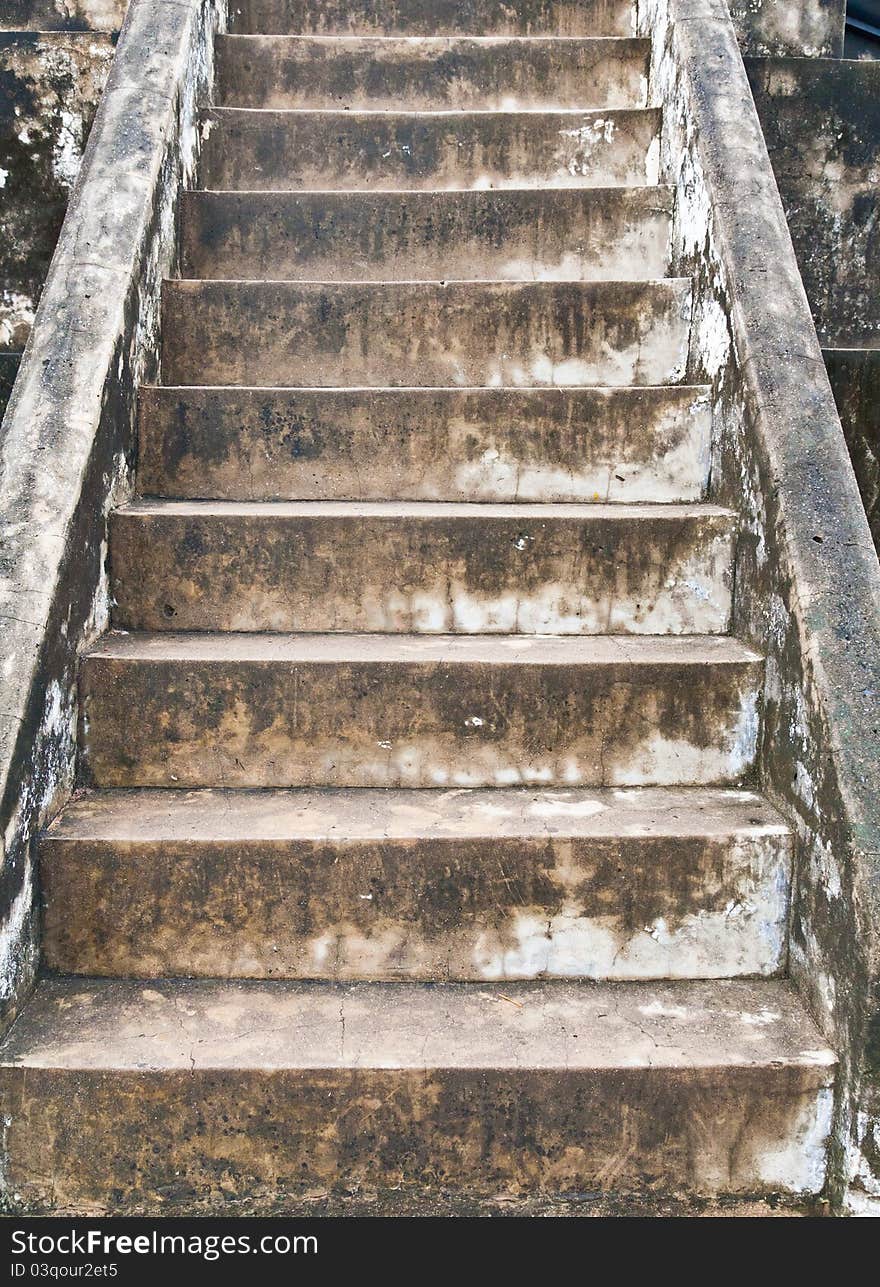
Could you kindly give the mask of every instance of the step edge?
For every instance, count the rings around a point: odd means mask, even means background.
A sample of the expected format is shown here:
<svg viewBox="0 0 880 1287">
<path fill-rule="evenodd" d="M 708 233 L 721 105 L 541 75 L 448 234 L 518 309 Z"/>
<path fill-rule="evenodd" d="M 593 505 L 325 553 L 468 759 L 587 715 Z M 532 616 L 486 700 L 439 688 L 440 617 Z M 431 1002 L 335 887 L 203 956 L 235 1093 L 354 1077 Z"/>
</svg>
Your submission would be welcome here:
<svg viewBox="0 0 880 1287">
<path fill-rule="evenodd" d="M 596 652 L 594 657 L 567 659 L 565 665 L 654 666 L 678 666 L 763 665 L 765 656 L 729 635 L 704 635 L 676 636 L 653 635 L 557 636 L 505 635 L 382 634 L 374 632 L 189 632 L 112 630 L 82 654 L 84 661 L 119 660 L 132 662 L 189 661 L 198 663 L 219 660 L 209 651 L 199 657 L 198 648 L 210 645 L 229 655 L 220 660 L 248 664 L 281 664 L 290 659 L 280 655 L 261 657 L 255 652 L 260 646 L 286 644 L 291 647 L 295 641 L 324 641 L 329 647 L 338 647 L 341 641 L 379 641 L 386 653 L 355 659 L 360 664 L 402 663 L 452 666 L 479 663 L 538 666 L 563 664 L 526 655 L 553 640 L 564 652 Z M 314 654 L 301 660 L 321 664 L 336 664 L 353 659 L 342 656 L 322 658 Z M 174 645 L 183 646 L 186 655 L 174 656 L 149 651 L 149 643 L 161 644 L 166 654 L 174 653 Z M 439 653 L 440 648 L 450 646 L 454 648 L 471 647 L 475 656 L 468 657 L 454 651 L 445 656 Z M 425 651 L 431 646 L 439 651 L 436 657 L 420 657 L 405 650 L 414 646 Z M 255 651 L 249 656 L 235 656 L 235 645 L 245 642 Z M 685 638 L 687 642 L 686 656 L 668 656 Z M 482 643 L 492 655 L 479 657 L 477 645 Z M 523 655 L 514 653 L 510 644 L 522 646 Z M 624 649 L 616 657 L 610 649 L 615 645 Z M 626 653 L 641 653 L 645 656 L 634 658 Z M 698 653 L 702 644 L 706 655 Z M 607 656 L 597 655 L 604 649 Z"/>
</svg>

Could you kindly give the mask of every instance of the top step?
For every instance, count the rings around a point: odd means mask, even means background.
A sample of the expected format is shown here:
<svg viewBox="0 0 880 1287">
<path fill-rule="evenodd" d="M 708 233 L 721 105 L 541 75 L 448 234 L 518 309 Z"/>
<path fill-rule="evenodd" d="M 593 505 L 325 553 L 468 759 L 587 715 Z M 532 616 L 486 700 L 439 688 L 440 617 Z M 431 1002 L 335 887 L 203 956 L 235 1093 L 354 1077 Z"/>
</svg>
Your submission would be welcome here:
<svg viewBox="0 0 880 1287">
<path fill-rule="evenodd" d="M 296 34 L 514 35 L 625 36 L 634 34 L 635 3 L 631 0 L 519 0 L 516 5 L 500 0 L 434 0 L 430 5 L 421 0 L 233 0 L 229 13 L 229 30 L 237 33 Z"/>
</svg>

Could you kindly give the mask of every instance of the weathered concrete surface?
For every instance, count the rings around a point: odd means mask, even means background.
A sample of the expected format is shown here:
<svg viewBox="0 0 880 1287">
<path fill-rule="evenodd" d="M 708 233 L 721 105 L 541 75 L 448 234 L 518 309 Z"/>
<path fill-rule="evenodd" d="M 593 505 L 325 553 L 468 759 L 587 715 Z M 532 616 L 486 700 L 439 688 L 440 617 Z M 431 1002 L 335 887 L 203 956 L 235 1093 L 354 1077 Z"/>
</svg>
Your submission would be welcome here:
<svg viewBox="0 0 880 1287">
<path fill-rule="evenodd" d="M 111 519 L 113 623 L 128 630 L 311 631 L 556 635 L 724 633 L 729 627 L 735 515 L 716 506 L 457 504 L 386 502 L 138 502 L 115 511 Z"/>
<path fill-rule="evenodd" d="M 77 982 L 45 982 L 3 1051 L 0 1091 L 7 1128 L 9 1181 L 22 1209 L 96 1211 L 141 1209 L 172 1205 L 210 1210 L 243 1199 L 250 1210 L 293 1203 L 307 1193 L 394 1189 L 418 1193 L 424 1203 L 449 1184 L 479 1194 L 563 1193 L 588 1189 L 756 1194 L 770 1190 L 814 1193 L 821 1184 L 835 1059 L 786 986 L 743 982 L 640 985 L 506 984 L 503 998 L 482 986 L 340 985 Z"/>
<path fill-rule="evenodd" d="M 878 221 L 878 192 L 880 188 L 880 61 L 834 61 L 810 59 L 748 60 L 749 77 L 820 341 L 825 347 L 880 347 L 880 225 Z"/>
<path fill-rule="evenodd" d="M 210 80 L 210 54 L 206 36 L 217 16 L 214 7 L 199 0 L 135 0 L 102 102 L 0 437 L 0 514 L 3 554 L 0 577 L 4 667 L 0 695 L 0 825 L 4 848 L 0 881 L 0 1013 L 7 1022 L 29 992 L 38 954 L 32 840 L 71 790 L 76 752 L 76 665 L 79 649 L 102 629 L 108 612 L 104 566 L 107 508 L 126 492 L 134 443 L 135 387 L 150 375 L 158 308 L 158 282 L 171 266 L 176 190 L 181 176 L 191 176 L 197 143 L 194 104 Z"/>
<path fill-rule="evenodd" d="M 660 123 L 659 112 L 645 109 L 634 110 L 476 113 L 459 111 L 438 113 L 406 111 L 374 113 L 339 111 L 268 112 L 217 107 L 203 113 L 202 130 L 205 139 L 201 177 L 204 187 L 258 190 L 371 190 L 387 188 L 425 189 L 620 186 L 657 183 L 657 139 Z"/>
<path fill-rule="evenodd" d="M 0 15 L 0 31 L 80 31 L 114 33 L 120 30 L 130 0 L 4 0 L 3 11 Z"/>
<path fill-rule="evenodd" d="M 152 387 L 140 389 L 139 487 L 142 494 L 168 497 L 243 500 L 324 499 L 390 499 L 514 501 L 683 502 L 701 499 L 709 478 L 710 407 L 704 387 L 677 386 L 607 389 L 245 389 Z"/>
<path fill-rule="evenodd" d="M 657 384 L 679 381 L 685 374 L 692 288 L 689 279 L 665 279 L 652 282 L 400 282 L 326 285 L 318 282 L 167 281 L 162 290 L 162 373 L 165 384 L 295 386 L 363 385 L 370 386 L 551 386 Z"/>
<path fill-rule="evenodd" d="M 184 277 L 286 280 L 431 280 L 440 269 L 446 279 L 639 280 L 663 277 L 669 270 L 672 204 L 670 190 L 659 187 L 555 191 L 522 190 L 354 193 L 237 193 L 193 192 L 184 195 L 181 213 L 181 262 Z"/>
<path fill-rule="evenodd" d="M 784 966 L 792 837 L 783 820 L 754 793 L 701 790 L 553 791 L 482 791 L 159 792 L 129 791 L 83 794 L 40 844 L 45 907 L 45 955 L 49 968 L 88 975 L 244 977 L 486 979 L 546 976 L 675 978 L 770 974 Z"/>
<path fill-rule="evenodd" d="M 21 359 L 21 354 L 15 351 L 9 352 L 0 351 L 0 420 L 1 420 L 11 393 Z"/>
<path fill-rule="evenodd" d="M 630 36 L 633 32 L 633 0 L 519 0 L 515 7 L 503 0 L 444 0 L 428 5 L 422 0 L 306 0 L 236 0 L 230 7 L 230 30 L 239 33 L 355 34 L 374 35 L 404 34 L 410 36 L 455 34 L 484 35 Z"/>
<path fill-rule="evenodd" d="M 677 246 L 681 270 L 696 272 L 692 379 L 711 379 L 716 426 L 712 499 L 741 505 L 751 519 L 740 540 L 734 629 L 768 654 L 762 781 L 797 826 L 796 891 L 790 958 L 794 978 L 842 1059 L 830 1156 L 829 1198 L 839 1204 L 853 1175 L 861 1192 L 880 1192 L 876 1155 L 878 1040 L 880 798 L 875 787 L 880 778 L 880 571 L 844 442 L 736 39 L 723 6 L 714 0 L 652 0 L 640 9 L 640 22 L 655 35 L 652 92 L 666 97 L 668 128 L 662 162 L 678 187 Z"/>
<path fill-rule="evenodd" d="M 880 550 L 880 349 L 829 349 L 825 348 L 823 354 L 857 480 L 876 547 Z"/>
<path fill-rule="evenodd" d="M 42 286 L 57 239 L 88 134 L 112 61 L 115 40 L 109 35 L 61 33 L 0 33 L 0 351 L 19 354 L 26 344 Z M 8 376 L 0 386 L 0 418 L 11 390 Z"/>
<path fill-rule="evenodd" d="M 454 636 L 107 634 L 81 663 L 86 770 L 96 786 L 402 786 L 726 784 L 747 780 L 756 757 L 762 659 L 730 638 L 509 638 Z"/>
<path fill-rule="evenodd" d="M 600 107 L 604 109 L 645 106 L 649 44 L 647 40 L 530 38 L 526 47 L 521 39 L 446 37 L 389 39 L 228 36 L 218 40 L 216 102 L 248 108 L 362 108 L 392 110 L 405 102 L 410 109 L 507 110 Z"/>
<path fill-rule="evenodd" d="M 744 53 L 759 56 L 777 56 L 792 55 L 813 58 L 840 58 L 843 53 L 846 0 L 729 0 L 729 11 Z"/>
</svg>

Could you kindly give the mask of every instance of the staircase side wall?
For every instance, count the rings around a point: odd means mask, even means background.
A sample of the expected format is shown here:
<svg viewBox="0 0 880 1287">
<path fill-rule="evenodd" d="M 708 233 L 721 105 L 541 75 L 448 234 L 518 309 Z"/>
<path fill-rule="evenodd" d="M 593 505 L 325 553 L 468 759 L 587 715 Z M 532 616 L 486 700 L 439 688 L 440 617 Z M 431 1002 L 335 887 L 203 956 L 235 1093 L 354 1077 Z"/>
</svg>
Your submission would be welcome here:
<svg viewBox="0 0 880 1287">
<path fill-rule="evenodd" d="M 196 104 L 211 93 L 214 28 L 225 22 L 225 5 L 214 0 L 133 0 L 52 263 L 0 436 L 0 604 L 3 667 L 0 678 L 0 1016 L 7 1025 L 29 991 L 39 956 L 39 927 L 32 848 L 34 835 L 70 792 L 74 778 L 78 712 L 75 673 L 77 655 L 107 624 L 108 600 L 105 570 L 107 512 L 129 494 L 135 442 L 135 400 L 138 383 L 154 375 L 161 281 L 174 267 L 177 200 L 181 182 L 191 180 L 198 155 Z"/>
<path fill-rule="evenodd" d="M 711 381 L 714 403 L 712 498 L 743 513 L 736 565 L 735 632 L 767 654 L 762 765 L 763 789 L 787 812 L 799 835 L 789 970 L 825 1033 L 841 1054 L 828 1197 L 840 1205 L 850 1176 L 863 1165 L 870 1123 L 880 1021 L 878 946 L 880 867 L 880 573 L 734 30 L 723 0 L 640 0 L 641 30 L 655 34 L 652 96 L 666 104 L 662 165 L 677 190 L 676 245 L 680 271 L 695 274 L 697 297 L 692 336 L 691 377 Z"/>
</svg>

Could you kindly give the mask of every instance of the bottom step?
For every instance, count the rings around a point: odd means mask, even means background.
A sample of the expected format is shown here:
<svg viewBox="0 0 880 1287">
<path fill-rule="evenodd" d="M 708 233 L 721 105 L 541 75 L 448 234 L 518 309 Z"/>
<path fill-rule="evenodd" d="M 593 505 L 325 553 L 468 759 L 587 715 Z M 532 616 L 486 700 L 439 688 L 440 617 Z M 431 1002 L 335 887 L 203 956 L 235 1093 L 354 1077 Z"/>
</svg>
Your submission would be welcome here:
<svg viewBox="0 0 880 1287">
<path fill-rule="evenodd" d="M 766 981 L 721 983 L 464 985 L 165 982 L 148 986 L 134 982 L 44 980 L 1 1051 L 0 1085 L 5 1131 L 6 1204 L 16 1210 L 80 1212 L 286 1210 L 324 1195 L 394 1190 L 402 1199 L 446 1193 L 520 1196 L 541 1193 L 818 1193 L 823 1183 L 835 1061 L 787 984 Z"/>
</svg>

